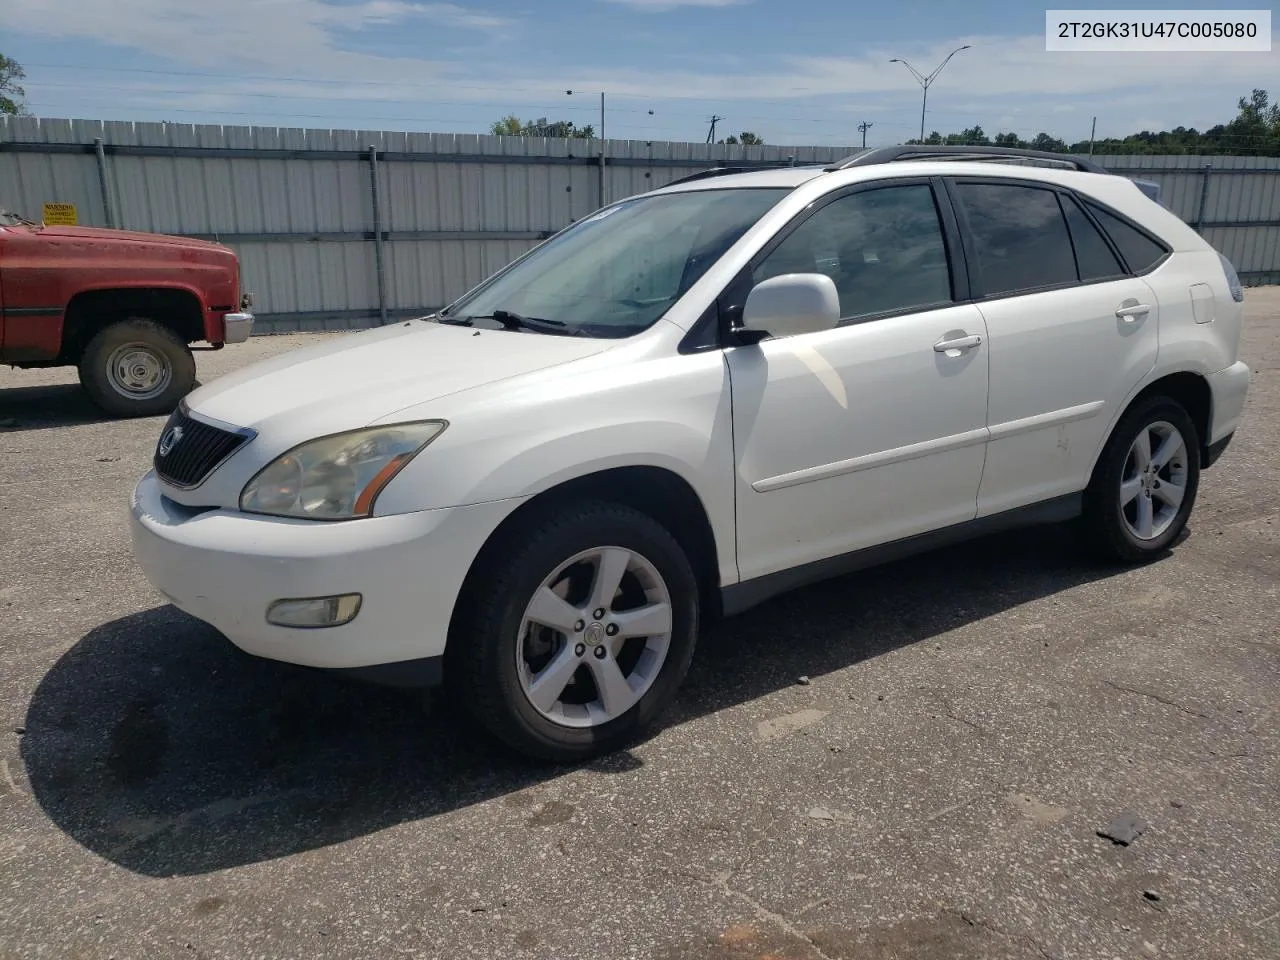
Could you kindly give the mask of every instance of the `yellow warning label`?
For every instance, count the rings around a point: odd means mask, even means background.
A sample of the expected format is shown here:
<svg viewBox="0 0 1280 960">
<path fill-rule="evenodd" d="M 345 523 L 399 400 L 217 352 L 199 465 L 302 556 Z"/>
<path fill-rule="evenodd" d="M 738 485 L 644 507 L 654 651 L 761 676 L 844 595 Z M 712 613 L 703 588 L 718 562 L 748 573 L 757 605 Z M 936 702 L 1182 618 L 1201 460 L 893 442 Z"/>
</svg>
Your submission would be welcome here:
<svg viewBox="0 0 1280 960">
<path fill-rule="evenodd" d="M 78 225 L 77 209 L 75 205 L 70 203 L 44 203 L 43 208 L 43 220 L 46 225 Z"/>
</svg>

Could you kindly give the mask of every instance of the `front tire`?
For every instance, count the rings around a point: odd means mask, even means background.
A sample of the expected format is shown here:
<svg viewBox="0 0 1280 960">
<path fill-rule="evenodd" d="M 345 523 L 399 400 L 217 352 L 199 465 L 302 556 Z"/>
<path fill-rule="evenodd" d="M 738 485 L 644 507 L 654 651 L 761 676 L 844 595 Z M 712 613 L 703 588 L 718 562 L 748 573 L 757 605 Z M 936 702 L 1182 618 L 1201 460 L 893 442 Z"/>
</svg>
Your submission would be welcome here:
<svg viewBox="0 0 1280 960">
<path fill-rule="evenodd" d="M 1085 496 L 1083 525 L 1095 552 L 1105 559 L 1130 563 L 1148 560 L 1163 553 L 1183 534 L 1197 495 L 1200 470 L 1200 439 L 1194 423 L 1183 407 L 1169 397 L 1155 396 L 1135 404 L 1120 420 L 1099 459 Z"/>
<path fill-rule="evenodd" d="M 618 504 L 593 503 L 560 509 L 539 522 L 522 524 L 486 547 L 463 592 L 448 643 L 445 679 L 453 693 L 490 732 L 521 753 L 556 761 L 577 761 L 612 751 L 633 739 L 672 699 L 691 662 L 698 629 L 698 586 L 689 561 L 672 535 L 649 516 Z"/>
<path fill-rule="evenodd" d="M 169 413 L 195 385 L 195 362 L 189 347 L 170 330 L 149 320 L 134 318 L 105 327 L 88 344 L 79 363 L 79 374 L 82 385 L 94 403 L 109 414 L 122 417 L 154 416 Z"/>
</svg>

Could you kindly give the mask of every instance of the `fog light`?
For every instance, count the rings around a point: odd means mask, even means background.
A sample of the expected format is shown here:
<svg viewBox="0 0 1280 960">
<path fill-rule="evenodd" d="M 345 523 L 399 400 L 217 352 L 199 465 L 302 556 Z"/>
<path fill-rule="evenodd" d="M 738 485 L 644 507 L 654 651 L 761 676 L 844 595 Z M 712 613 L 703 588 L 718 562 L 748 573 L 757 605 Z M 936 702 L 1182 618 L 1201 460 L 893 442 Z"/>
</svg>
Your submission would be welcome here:
<svg viewBox="0 0 1280 960">
<path fill-rule="evenodd" d="M 349 594 L 327 597 L 300 599 L 285 599 L 274 601 L 268 608 L 266 621 L 275 625 L 299 628 L 321 628 L 343 625 L 354 619 L 361 607 L 362 599 L 360 593 Z"/>
</svg>

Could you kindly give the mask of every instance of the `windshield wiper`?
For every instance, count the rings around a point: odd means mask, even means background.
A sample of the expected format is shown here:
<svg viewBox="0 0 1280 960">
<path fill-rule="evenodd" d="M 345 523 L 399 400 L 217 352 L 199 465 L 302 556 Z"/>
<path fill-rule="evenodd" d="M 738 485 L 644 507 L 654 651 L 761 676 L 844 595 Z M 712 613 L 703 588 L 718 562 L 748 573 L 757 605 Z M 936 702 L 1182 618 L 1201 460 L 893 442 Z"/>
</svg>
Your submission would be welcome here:
<svg viewBox="0 0 1280 960">
<path fill-rule="evenodd" d="M 499 309 L 488 315 L 477 315 L 454 318 L 445 318 L 440 321 L 462 325 L 470 325 L 477 320 L 492 320 L 498 322 L 505 330 L 527 330 L 543 333 L 566 335 L 577 335 L 562 321 L 525 316 L 511 311 Z"/>
</svg>

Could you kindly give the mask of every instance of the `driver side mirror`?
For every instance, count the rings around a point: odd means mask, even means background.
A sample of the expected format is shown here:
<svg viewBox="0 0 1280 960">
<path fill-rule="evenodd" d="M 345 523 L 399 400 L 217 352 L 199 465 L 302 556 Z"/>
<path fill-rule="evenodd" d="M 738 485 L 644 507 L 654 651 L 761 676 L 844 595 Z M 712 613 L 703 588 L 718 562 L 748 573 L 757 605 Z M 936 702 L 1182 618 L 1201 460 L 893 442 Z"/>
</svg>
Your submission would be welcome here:
<svg viewBox="0 0 1280 960">
<path fill-rule="evenodd" d="M 841 315 L 838 292 L 831 278 L 821 273 L 792 273 L 769 278 L 756 285 L 747 297 L 742 313 L 741 330 L 753 335 L 750 339 L 755 343 L 765 335 L 784 337 L 830 329 L 838 325 Z"/>
</svg>

